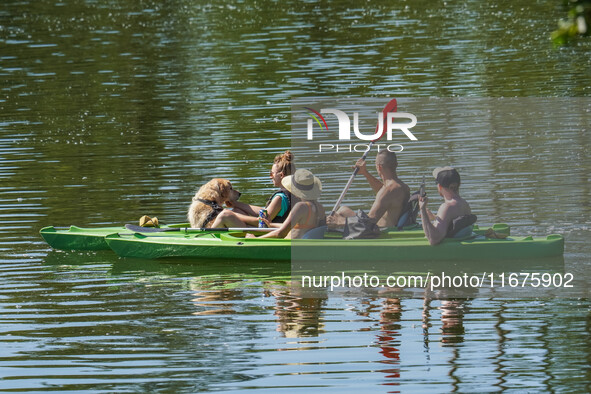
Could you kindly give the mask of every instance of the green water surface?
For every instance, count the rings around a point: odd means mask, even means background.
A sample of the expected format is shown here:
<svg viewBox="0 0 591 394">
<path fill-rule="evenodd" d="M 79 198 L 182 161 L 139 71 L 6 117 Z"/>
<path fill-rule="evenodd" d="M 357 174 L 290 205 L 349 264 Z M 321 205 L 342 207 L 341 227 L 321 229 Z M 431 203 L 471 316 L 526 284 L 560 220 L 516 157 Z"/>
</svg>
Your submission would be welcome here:
<svg viewBox="0 0 591 394">
<path fill-rule="evenodd" d="M 2 0 L 0 14 L 0 391 L 185 392 L 239 390 L 301 392 L 588 392 L 590 388 L 590 304 L 586 298 L 528 297 L 453 299 L 436 300 L 393 292 L 304 298 L 288 286 L 290 265 L 264 263 L 151 261 L 120 259 L 108 252 L 87 253 L 51 251 L 37 233 L 46 225 L 113 225 L 136 221 L 146 213 L 167 222 L 183 222 L 195 189 L 214 176 L 231 179 L 246 201 L 261 204 L 273 190 L 268 175 L 273 156 L 290 147 L 290 107 L 292 98 L 311 96 L 480 98 L 485 97 L 558 98 L 569 108 L 562 127 L 483 127 L 478 121 L 466 125 L 444 117 L 445 128 L 432 127 L 400 156 L 400 176 L 413 185 L 435 165 L 453 163 L 462 169 L 462 191 L 483 223 L 508 222 L 514 234 L 565 235 L 564 270 L 584 280 L 590 268 L 591 174 L 588 99 L 591 89 L 591 41 L 583 38 L 556 50 L 549 38 L 565 11 L 560 1 L 304 1 Z M 328 182 L 321 201 L 330 208 L 347 176 L 344 170 Z M 367 185 L 356 181 L 346 204 L 368 208 Z M 433 184 L 427 185 L 437 203 Z M 583 110 L 571 110 L 576 101 Z"/>
</svg>

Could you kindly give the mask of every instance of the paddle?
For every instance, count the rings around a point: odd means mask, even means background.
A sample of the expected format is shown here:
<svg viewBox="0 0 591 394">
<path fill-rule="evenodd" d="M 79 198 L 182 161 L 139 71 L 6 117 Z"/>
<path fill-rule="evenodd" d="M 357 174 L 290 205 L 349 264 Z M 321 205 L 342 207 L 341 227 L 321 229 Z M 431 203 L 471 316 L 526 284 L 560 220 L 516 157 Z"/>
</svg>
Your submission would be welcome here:
<svg viewBox="0 0 591 394">
<path fill-rule="evenodd" d="M 425 176 L 423 176 L 421 185 L 420 186 L 419 193 L 420 197 L 424 197 L 426 196 L 425 185 Z"/>
<path fill-rule="evenodd" d="M 370 142 L 368 149 L 362 154 L 361 160 L 365 160 L 374 143 L 382 137 L 386 128 L 387 121 L 386 117 L 388 112 L 396 111 L 397 105 L 396 99 L 392 99 L 384 108 L 382 112 L 384 119 L 382 133 L 379 137 L 374 140 Z M 344 189 L 334 206 L 329 216 L 333 216 L 337 210 L 340 206 L 347 192 L 359 170 L 356 166 Z M 379 121 L 376 127 L 376 131 L 378 130 L 379 126 Z"/>
<path fill-rule="evenodd" d="M 226 232 L 230 231 L 239 232 L 267 232 L 275 230 L 275 228 L 257 228 L 253 227 L 239 228 L 177 228 L 165 228 L 143 227 L 136 225 L 130 224 L 126 224 L 125 228 L 132 231 L 140 233 L 172 232 L 177 232 L 189 230 L 193 231 L 212 232 Z"/>
</svg>

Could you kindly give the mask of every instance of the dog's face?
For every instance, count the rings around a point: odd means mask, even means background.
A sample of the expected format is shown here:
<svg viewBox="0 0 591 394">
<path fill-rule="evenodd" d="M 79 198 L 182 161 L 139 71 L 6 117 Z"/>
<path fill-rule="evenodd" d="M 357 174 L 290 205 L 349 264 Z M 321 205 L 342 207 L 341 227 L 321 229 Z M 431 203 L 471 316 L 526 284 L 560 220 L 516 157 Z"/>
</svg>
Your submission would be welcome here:
<svg viewBox="0 0 591 394">
<path fill-rule="evenodd" d="M 192 228 L 198 228 L 206 226 L 210 227 L 213 221 L 210 215 L 215 212 L 211 205 L 202 201 L 209 201 L 214 202 L 221 206 L 225 203 L 228 206 L 232 206 L 232 202 L 236 202 L 242 193 L 234 190 L 229 180 L 217 178 L 210 181 L 201 187 L 197 192 L 193 198 L 192 204 L 190 206 L 187 216 Z"/>
<path fill-rule="evenodd" d="M 231 182 L 225 179 L 216 178 L 210 181 L 201 187 L 197 193 L 197 197 L 205 200 L 209 200 L 217 202 L 220 205 L 224 204 L 227 201 L 236 201 L 240 198 L 241 193 L 233 189 Z"/>
</svg>

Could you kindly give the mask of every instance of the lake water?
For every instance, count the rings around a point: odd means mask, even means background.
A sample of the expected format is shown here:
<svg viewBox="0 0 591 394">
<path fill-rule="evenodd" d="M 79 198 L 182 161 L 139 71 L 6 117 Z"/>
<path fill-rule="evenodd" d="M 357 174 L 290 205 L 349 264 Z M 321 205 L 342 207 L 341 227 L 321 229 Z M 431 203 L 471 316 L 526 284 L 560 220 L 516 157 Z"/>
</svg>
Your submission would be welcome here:
<svg viewBox="0 0 591 394">
<path fill-rule="evenodd" d="M 475 297 L 468 299 L 433 299 L 397 293 L 330 294 L 321 298 L 304 298 L 289 286 L 290 263 L 214 261 L 149 261 L 118 258 L 110 252 L 67 252 L 51 250 L 37 233 L 43 226 L 100 226 L 135 222 L 146 213 L 169 223 L 185 221 L 185 212 L 197 187 L 215 176 L 231 179 L 247 201 L 261 203 L 273 190 L 267 174 L 273 157 L 291 146 L 291 99 L 302 97 L 411 97 L 461 97 L 464 104 L 481 97 L 515 97 L 535 103 L 551 103 L 556 120 L 510 125 L 507 118 L 444 118 L 421 131 L 419 141 L 400 154 L 400 176 L 413 186 L 436 165 L 452 163 L 462 170 L 462 191 L 483 223 L 509 222 L 513 234 L 562 234 L 566 240 L 564 269 L 587 285 L 591 262 L 591 173 L 588 98 L 591 92 L 591 41 L 585 38 L 563 48 L 553 48 L 549 35 L 566 11 L 558 1 L 435 2 L 431 1 L 301 2 L 63 0 L 3 0 L 0 11 L 0 391 L 187 392 L 244 390 L 276 392 L 488 392 L 509 391 L 590 392 L 591 306 L 585 292 L 571 297 Z M 331 208 L 346 180 L 349 165 L 328 178 L 321 202 Z M 368 208 L 368 187 L 358 179 L 345 201 L 349 206 Z M 311 154 L 307 163 L 326 159 Z"/>
</svg>

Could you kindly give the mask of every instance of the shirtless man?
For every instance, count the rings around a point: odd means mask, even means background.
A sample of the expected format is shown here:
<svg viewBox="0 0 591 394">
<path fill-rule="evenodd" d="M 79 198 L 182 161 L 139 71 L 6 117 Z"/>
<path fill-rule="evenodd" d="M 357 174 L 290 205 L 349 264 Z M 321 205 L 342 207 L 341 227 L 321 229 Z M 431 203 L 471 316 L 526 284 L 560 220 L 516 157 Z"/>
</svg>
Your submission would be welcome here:
<svg viewBox="0 0 591 394">
<path fill-rule="evenodd" d="M 373 176 L 367 170 L 365 160 L 359 160 L 356 164 L 359 174 L 364 175 L 373 190 L 377 194 L 375 200 L 368 214 L 380 227 L 391 227 L 396 226 L 401 215 L 410 197 L 410 188 L 397 177 L 397 159 L 395 153 L 385 150 L 381 150 L 376 157 L 376 169 L 381 180 Z M 344 225 L 347 217 L 351 217 L 357 215 L 350 207 L 342 206 L 334 215 L 327 218 L 327 223 L 329 227 L 333 228 Z"/>
<path fill-rule="evenodd" d="M 469 205 L 459 194 L 460 176 L 457 170 L 451 167 L 440 167 L 433 170 L 433 175 L 437 182 L 439 194 L 444 198 L 444 203 L 440 206 L 436 216 L 427 208 L 428 197 L 419 197 L 419 203 L 422 220 L 422 224 L 425 234 L 431 245 L 435 245 L 441 242 L 446 236 L 451 223 L 456 218 L 462 216 L 471 214 L 471 210 Z"/>
</svg>

